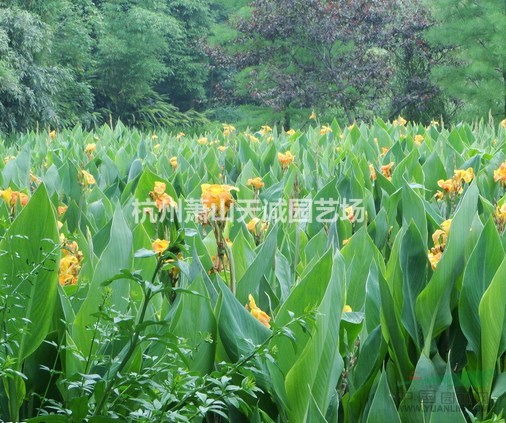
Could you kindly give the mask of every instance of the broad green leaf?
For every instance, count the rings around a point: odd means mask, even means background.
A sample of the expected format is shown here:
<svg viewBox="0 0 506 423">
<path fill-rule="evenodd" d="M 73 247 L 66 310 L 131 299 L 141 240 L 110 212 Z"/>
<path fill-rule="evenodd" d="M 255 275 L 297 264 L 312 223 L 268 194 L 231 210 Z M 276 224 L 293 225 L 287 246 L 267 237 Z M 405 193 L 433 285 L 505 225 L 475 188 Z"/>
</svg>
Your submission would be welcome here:
<svg viewBox="0 0 506 423">
<path fill-rule="evenodd" d="M 430 413 L 430 401 L 433 395 L 437 390 L 441 382 L 441 378 L 438 374 L 433 362 L 422 353 L 420 357 L 414 372 L 411 378 L 410 385 L 405 397 L 404 397 L 399 406 L 399 412 L 402 422 L 409 423 L 423 423 L 428 420 Z"/>
<path fill-rule="evenodd" d="M 265 241 L 254 260 L 248 268 L 242 277 L 237 283 L 237 298 L 240 302 L 245 304 L 248 300 L 248 295 L 251 294 L 257 299 L 261 296 L 260 287 L 261 276 L 265 274 L 274 264 L 274 255 L 276 250 L 276 246 L 278 226 L 277 225 L 270 230 Z"/>
<path fill-rule="evenodd" d="M 460 408 L 454 386 L 451 367 L 449 361 L 446 367 L 446 371 L 443 379 L 438 389 L 435 393 L 434 401 L 431 405 L 431 413 L 429 423 L 445 423 L 450 422 L 461 423 L 465 423 L 466 420 Z"/>
<path fill-rule="evenodd" d="M 49 199 L 44 185 L 40 185 L 25 207 L 21 211 L 9 228 L 0 243 L 0 293 L 6 299 L 0 312 L 0 325 L 8 335 L 8 346 L 15 361 L 15 368 L 21 371 L 23 360 L 29 355 L 42 343 L 50 327 L 54 309 L 58 296 L 57 292 L 60 249 L 55 213 Z M 4 355 L 6 348 L 0 348 L 0 358 Z"/>
<path fill-rule="evenodd" d="M 366 423 L 385 423 L 383 422 L 401 423 L 401 420 L 397 411 L 393 397 L 388 386 L 386 372 L 382 372 L 380 377 L 371 407 L 367 418 Z"/>
<path fill-rule="evenodd" d="M 344 366 L 338 347 L 339 337 L 340 316 L 344 303 L 345 282 L 344 277 L 344 263 L 340 253 L 336 253 L 333 260 L 332 272 L 330 278 L 326 283 L 325 291 L 316 315 L 316 330 L 305 346 L 303 351 L 287 374 L 285 382 L 285 386 L 289 409 L 288 414 L 291 421 L 305 421 L 312 396 L 319 410 L 327 410 Z"/>
<path fill-rule="evenodd" d="M 485 292 L 504 258 L 504 251 L 494 221 L 490 218 L 481 233 L 480 237 L 471 255 L 467 261 L 463 279 L 461 292 L 459 302 L 459 313 L 461 328 L 469 343 L 469 348 L 477 354 L 479 354 L 481 336 L 479 312 L 479 305 Z"/>
<path fill-rule="evenodd" d="M 490 395 L 497 361 L 502 352 L 500 350 L 501 340 L 504 336 L 504 325 L 506 309 L 506 259 L 504 259 L 501 264 L 489 285 L 482 298 L 479 305 L 479 315 L 481 327 L 481 374 L 482 402 L 486 408 L 488 401 L 488 396 Z"/>
<path fill-rule="evenodd" d="M 472 183 L 463 197 L 454 217 L 451 227 L 446 248 L 434 274 L 427 285 L 417 298 L 416 309 L 416 314 L 425 338 L 425 353 L 429 354 L 432 339 L 451 324 L 452 319 L 450 301 L 456 280 L 464 268 L 464 254 L 466 242 L 469 237 L 469 230 L 476 212 L 478 196 L 478 190 L 476 184 Z"/>
<path fill-rule="evenodd" d="M 402 239 L 400 251 L 400 259 L 403 281 L 403 302 L 401 319 L 404 326 L 414 341 L 419 351 L 421 342 L 418 325 L 415 313 L 416 299 L 426 283 L 427 251 L 425 244 L 415 223 L 411 221 Z"/>
<path fill-rule="evenodd" d="M 130 289 L 130 281 L 122 279 L 114 281 L 109 288 L 104 289 L 101 283 L 120 273 L 121 269 L 130 269 L 133 261 L 133 240 L 132 233 L 125 221 L 122 210 L 118 207 L 114 215 L 110 232 L 109 241 L 98 261 L 87 296 L 76 316 L 72 329 L 72 335 L 76 344 L 83 353 L 87 354 L 90 348 L 93 337 L 93 329 L 97 320 L 96 314 L 99 310 L 102 303 L 112 305 L 119 311 L 126 311 Z"/>
<path fill-rule="evenodd" d="M 193 352 L 190 359 L 190 370 L 194 371 L 198 371 L 202 374 L 210 373 L 213 369 L 215 356 L 217 325 L 214 315 L 202 277 L 199 277 L 188 286 L 188 291 L 194 291 L 201 295 L 196 295 L 188 293 L 182 293 L 170 325 L 170 332 L 174 335 L 186 339 Z"/>
</svg>

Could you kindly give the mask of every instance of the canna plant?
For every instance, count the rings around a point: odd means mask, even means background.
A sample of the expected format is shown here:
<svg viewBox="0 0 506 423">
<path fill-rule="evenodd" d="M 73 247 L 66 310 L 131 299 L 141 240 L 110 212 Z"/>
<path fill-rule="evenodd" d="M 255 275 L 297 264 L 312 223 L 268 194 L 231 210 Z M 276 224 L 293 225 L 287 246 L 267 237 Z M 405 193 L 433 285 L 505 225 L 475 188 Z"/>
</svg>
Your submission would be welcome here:
<svg viewBox="0 0 506 423">
<path fill-rule="evenodd" d="M 502 421 L 506 402 L 506 264 L 505 205 L 506 127 L 480 123 L 447 128 L 435 122 L 425 127 L 398 117 L 395 121 L 345 127 L 313 120 L 308 128 L 284 131 L 266 126 L 241 133 L 228 123 L 221 130 L 193 136 L 167 133 L 143 133 L 119 124 L 90 133 L 79 129 L 19 135 L 18 144 L 0 147 L 4 160 L 0 164 L 0 419 L 10 421 L 134 421 L 375 422 Z"/>
</svg>

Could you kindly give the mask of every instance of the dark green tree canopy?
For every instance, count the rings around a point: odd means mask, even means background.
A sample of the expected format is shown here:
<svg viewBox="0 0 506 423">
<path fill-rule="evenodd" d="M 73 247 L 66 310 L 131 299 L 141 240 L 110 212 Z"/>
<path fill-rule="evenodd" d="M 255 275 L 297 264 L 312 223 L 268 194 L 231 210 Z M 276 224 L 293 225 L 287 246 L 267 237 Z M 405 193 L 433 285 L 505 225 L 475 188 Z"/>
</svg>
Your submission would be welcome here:
<svg viewBox="0 0 506 423">
<path fill-rule="evenodd" d="M 454 1 L 450 0 L 433 1 L 431 10 L 439 23 L 428 33 L 428 39 L 436 45 L 441 45 L 451 49 L 452 62 L 435 68 L 434 74 L 436 81 L 452 96 L 462 101 L 464 109 L 464 116 L 473 118 L 487 116 L 489 112 L 498 119 L 506 117 L 506 4 L 503 0 L 483 1 L 478 2 L 469 0 Z"/>
</svg>

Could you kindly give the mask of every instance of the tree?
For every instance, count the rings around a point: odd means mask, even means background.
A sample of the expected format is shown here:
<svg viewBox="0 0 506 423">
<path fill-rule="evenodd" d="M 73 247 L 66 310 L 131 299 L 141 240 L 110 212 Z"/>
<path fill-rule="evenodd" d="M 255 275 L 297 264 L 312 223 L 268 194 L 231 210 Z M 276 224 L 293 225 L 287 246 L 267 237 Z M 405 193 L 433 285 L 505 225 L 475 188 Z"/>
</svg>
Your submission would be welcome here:
<svg viewBox="0 0 506 423">
<path fill-rule="evenodd" d="M 437 82 L 452 96 L 464 102 L 464 113 L 473 118 L 486 116 L 490 111 L 494 117 L 500 119 L 506 117 L 506 3 L 502 0 L 477 1 L 467 0 L 439 0 L 433 2 L 433 14 L 438 22 L 428 34 L 428 39 L 436 46 L 442 46 L 451 50 L 452 62 L 438 67 L 434 73 Z"/>
<path fill-rule="evenodd" d="M 61 68 L 46 61 L 47 47 L 50 43 L 50 28 L 30 12 L 14 8 L 0 8 L 0 130 L 5 132 L 22 131 L 37 125 L 55 125 L 59 122 L 57 98 L 59 87 L 69 79 L 69 75 Z"/>
<path fill-rule="evenodd" d="M 396 24 L 392 31 L 392 46 L 388 49 L 393 58 L 394 73 L 391 86 L 391 98 L 388 118 L 391 120 L 400 115 L 411 121 L 427 124 L 435 118 L 441 117 L 446 121 L 451 120 L 448 110 L 448 101 L 431 77 L 432 69 L 446 60 L 446 48 L 431 46 L 425 38 L 425 33 L 433 24 L 433 19 L 430 15 L 429 11 L 420 0 L 398 0 L 398 6 L 392 12 L 395 16 Z"/>
<path fill-rule="evenodd" d="M 150 97 L 156 95 L 153 86 L 167 74 L 168 70 L 164 62 L 164 58 L 168 50 L 168 37 L 170 33 L 177 38 L 179 29 L 174 19 L 167 15 L 162 1 L 106 0 L 101 5 L 102 24 L 98 32 L 98 41 L 93 85 L 96 97 L 96 108 L 105 109 L 116 118 L 121 118 L 129 114 Z"/>
<path fill-rule="evenodd" d="M 384 98 L 389 79 L 393 72 L 387 50 L 391 35 L 393 20 L 390 10 L 394 8 L 395 0 L 382 0 L 374 2 L 363 0 L 326 1 L 322 0 L 257 0 L 252 2 L 253 12 L 250 18 L 242 20 L 238 27 L 244 33 L 243 41 L 246 53 L 239 57 L 242 67 L 242 80 L 247 82 L 243 86 L 255 100 L 279 109 L 291 106 L 340 105 L 350 122 L 363 116 L 365 110 L 378 110 L 378 98 Z"/>
<path fill-rule="evenodd" d="M 157 91 L 162 95 L 167 94 L 172 103 L 185 110 L 194 107 L 203 102 L 206 98 L 205 86 L 209 73 L 208 59 L 205 50 L 205 42 L 212 20 L 210 13 L 209 0 L 167 0 L 168 12 L 176 21 L 179 27 L 178 36 L 171 39 L 165 61 L 169 73 L 157 87 Z"/>
</svg>

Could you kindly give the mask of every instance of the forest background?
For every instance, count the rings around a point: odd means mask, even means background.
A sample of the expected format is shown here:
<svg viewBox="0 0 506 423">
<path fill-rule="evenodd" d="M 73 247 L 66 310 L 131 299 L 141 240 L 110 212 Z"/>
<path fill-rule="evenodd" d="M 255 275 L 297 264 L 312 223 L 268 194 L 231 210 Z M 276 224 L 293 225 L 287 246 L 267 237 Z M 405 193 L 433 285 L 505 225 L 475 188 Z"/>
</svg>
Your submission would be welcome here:
<svg viewBox="0 0 506 423">
<path fill-rule="evenodd" d="M 158 127 L 204 131 L 224 122 L 235 123 L 240 129 L 268 124 L 299 128 L 307 124 L 313 110 L 322 121 L 336 119 L 341 122 L 369 121 L 377 117 L 391 120 L 400 115 L 409 120 L 425 124 L 434 119 L 449 123 L 480 118 L 502 120 L 506 115 L 506 9 L 504 1 L 406 0 L 327 0 L 0 0 L 0 133 L 69 127 L 80 124 L 88 129 L 116 121 L 150 130 Z"/>
</svg>

